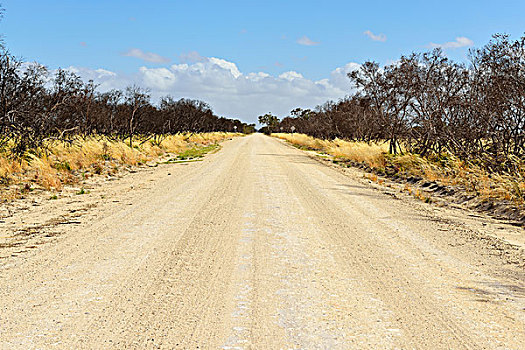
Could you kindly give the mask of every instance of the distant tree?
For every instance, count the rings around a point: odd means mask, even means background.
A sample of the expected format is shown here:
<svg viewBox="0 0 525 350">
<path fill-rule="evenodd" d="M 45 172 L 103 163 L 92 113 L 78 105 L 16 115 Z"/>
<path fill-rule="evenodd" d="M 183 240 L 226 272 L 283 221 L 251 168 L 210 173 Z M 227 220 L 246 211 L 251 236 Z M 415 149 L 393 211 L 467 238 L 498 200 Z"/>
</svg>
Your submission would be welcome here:
<svg viewBox="0 0 525 350">
<path fill-rule="evenodd" d="M 390 143 L 389 152 L 395 154 L 400 151 L 399 142 L 406 134 L 407 119 L 409 118 L 408 110 L 411 99 L 411 72 L 405 64 L 398 65 L 394 64 L 382 68 L 375 62 L 365 62 L 359 70 L 348 73 L 348 76 L 359 90 L 361 95 L 369 98 L 373 109 L 377 115 L 382 126 L 387 132 L 387 136 Z"/>
<path fill-rule="evenodd" d="M 133 85 L 126 88 L 125 97 L 125 104 L 127 112 L 124 127 L 126 134 L 129 138 L 129 144 L 132 148 L 132 140 L 141 125 L 145 120 L 147 107 L 150 106 L 150 99 L 149 90 L 140 87 L 136 85 Z"/>
<path fill-rule="evenodd" d="M 504 34 L 496 34 L 487 45 L 479 49 L 472 50 L 470 53 L 472 65 L 472 89 L 478 98 L 471 104 L 474 108 L 474 112 L 477 118 L 483 121 L 481 126 L 485 130 L 484 141 L 480 146 L 484 152 L 493 156 L 495 165 L 505 164 L 511 154 L 525 159 L 525 36 L 515 41 L 509 40 L 509 36 Z"/>
<path fill-rule="evenodd" d="M 309 109 L 306 109 L 296 108 L 289 113 L 296 118 L 300 118 L 306 120 L 307 120 L 313 115 L 313 111 Z"/>
<path fill-rule="evenodd" d="M 113 89 L 109 91 L 104 93 L 100 93 L 96 96 L 97 106 L 98 112 L 96 113 L 97 119 L 97 128 L 98 132 L 108 135 L 114 136 L 116 132 L 116 123 L 117 121 L 119 108 L 121 105 L 123 97 L 123 92 L 119 90 Z"/>
<path fill-rule="evenodd" d="M 273 132 L 278 127 L 279 123 L 279 117 L 275 116 L 270 113 L 266 113 L 266 114 L 259 116 L 258 119 L 259 123 L 265 125 L 264 131 L 269 134 Z"/>
<path fill-rule="evenodd" d="M 244 124 L 243 127 L 242 132 L 245 134 L 250 134 L 255 132 L 255 124 Z"/>
</svg>

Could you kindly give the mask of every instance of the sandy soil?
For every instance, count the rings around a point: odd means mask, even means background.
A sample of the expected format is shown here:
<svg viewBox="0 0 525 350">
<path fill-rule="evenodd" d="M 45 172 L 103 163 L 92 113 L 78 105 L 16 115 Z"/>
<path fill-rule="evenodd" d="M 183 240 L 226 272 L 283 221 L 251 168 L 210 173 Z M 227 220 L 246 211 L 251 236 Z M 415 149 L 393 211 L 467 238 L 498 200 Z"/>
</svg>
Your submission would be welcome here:
<svg viewBox="0 0 525 350">
<path fill-rule="evenodd" d="M 99 349 L 246 348 L 365 349 L 525 349 L 525 277 L 522 229 L 464 210 L 437 207 L 370 186 L 355 169 L 343 170 L 329 167 L 278 140 L 258 134 L 225 142 L 221 151 L 207 156 L 202 162 L 163 165 L 143 169 L 116 180 L 93 184 L 89 194 L 64 196 L 52 201 L 42 195 L 11 208 L 0 222 L 0 349 Z"/>
</svg>

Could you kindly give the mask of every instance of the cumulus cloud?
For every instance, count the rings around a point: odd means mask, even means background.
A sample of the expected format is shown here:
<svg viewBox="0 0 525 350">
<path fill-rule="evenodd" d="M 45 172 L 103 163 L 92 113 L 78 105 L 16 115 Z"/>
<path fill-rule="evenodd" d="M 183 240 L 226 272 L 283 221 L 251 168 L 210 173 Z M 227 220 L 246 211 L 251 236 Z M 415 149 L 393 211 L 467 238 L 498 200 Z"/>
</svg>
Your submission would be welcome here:
<svg viewBox="0 0 525 350">
<path fill-rule="evenodd" d="M 386 35 L 382 34 L 382 33 L 377 35 L 372 32 L 373 31 L 367 30 L 363 33 L 363 34 L 369 37 L 371 40 L 376 41 L 382 42 L 386 42 L 387 38 Z"/>
<path fill-rule="evenodd" d="M 465 47 L 469 47 L 474 45 L 474 42 L 470 39 L 466 37 L 457 37 L 455 41 L 447 42 L 441 44 L 435 43 L 430 43 L 428 46 L 432 48 L 453 49 Z"/>
<path fill-rule="evenodd" d="M 338 99 L 352 93 L 352 85 L 345 74 L 360 67 L 358 63 L 350 63 L 334 70 L 326 78 L 319 80 L 312 80 L 295 71 L 288 71 L 276 76 L 263 72 L 241 72 L 235 63 L 220 58 L 210 57 L 196 62 L 175 64 L 164 67 L 142 67 L 134 74 L 124 74 L 112 72 L 106 70 L 70 67 L 69 69 L 87 79 L 93 79 L 100 87 L 101 92 L 116 88 L 122 89 L 128 85 L 135 84 L 150 89 L 153 100 L 157 101 L 161 96 L 170 95 L 176 98 L 192 98 L 204 100 L 210 104 L 218 115 L 239 118 L 247 122 L 257 122 L 257 116 L 266 113 L 270 110 L 277 115 L 286 116 L 294 107 L 312 108 L 330 99 Z"/>
<path fill-rule="evenodd" d="M 170 59 L 151 52 L 145 52 L 137 48 L 132 48 L 122 54 L 123 56 L 139 58 L 140 59 L 147 62 L 158 63 L 169 63 Z"/>
<path fill-rule="evenodd" d="M 316 42 L 312 40 L 306 36 L 300 37 L 297 41 L 298 44 L 306 46 L 313 46 L 321 44 L 319 43 L 321 42 Z"/>
</svg>

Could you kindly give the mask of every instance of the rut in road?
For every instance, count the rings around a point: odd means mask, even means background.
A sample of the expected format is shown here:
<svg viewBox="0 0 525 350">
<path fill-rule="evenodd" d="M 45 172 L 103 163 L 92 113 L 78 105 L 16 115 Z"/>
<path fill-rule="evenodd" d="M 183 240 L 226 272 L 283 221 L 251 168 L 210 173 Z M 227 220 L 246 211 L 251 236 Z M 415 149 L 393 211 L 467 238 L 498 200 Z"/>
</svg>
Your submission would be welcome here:
<svg viewBox="0 0 525 350">
<path fill-rule="evenodd" d="M 0 349 L 55 348 L 164 348 L 263 349 L 286 348 L 369 349 L 410 348 L 435 349 L 516 349 L 525 348 L 525 283 L 518 267 L 507 263 L 481 240 L 475 241 L 467 229 L 414 202 L 395 200 L 277 140 L 258 134 L 225 142 L 220 152 L 207 156 L 203 162 L 166 165 L 144 176 L 143 181 L 150 181 L 149 188 L 138 189 L 125 195 L 130 206 L 107 205 L 95 209 L 96 219 L 60 236 L 54 243 L 41 246 L 38 251 L 4 265 L 0 272 Z"/>
</svg>

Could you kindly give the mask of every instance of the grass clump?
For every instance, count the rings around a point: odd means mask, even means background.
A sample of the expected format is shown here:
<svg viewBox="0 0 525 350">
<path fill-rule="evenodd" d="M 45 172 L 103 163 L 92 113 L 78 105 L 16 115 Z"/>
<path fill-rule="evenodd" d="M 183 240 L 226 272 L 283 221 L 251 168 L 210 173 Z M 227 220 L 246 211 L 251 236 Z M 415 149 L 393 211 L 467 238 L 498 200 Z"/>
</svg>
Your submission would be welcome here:
<svg viewBox="0 0 525 350">
<path fill-rule="evenodd" d="M 218 144 L 213 144 L 207 146 L 195 147 L 188 149 L 177 156 L 178 161 L 179 160 L 186 160 L 200 158 L 204 157 L 204 155 L 210 152 L 217 150 L 219 146 Z"/>
</svg>

